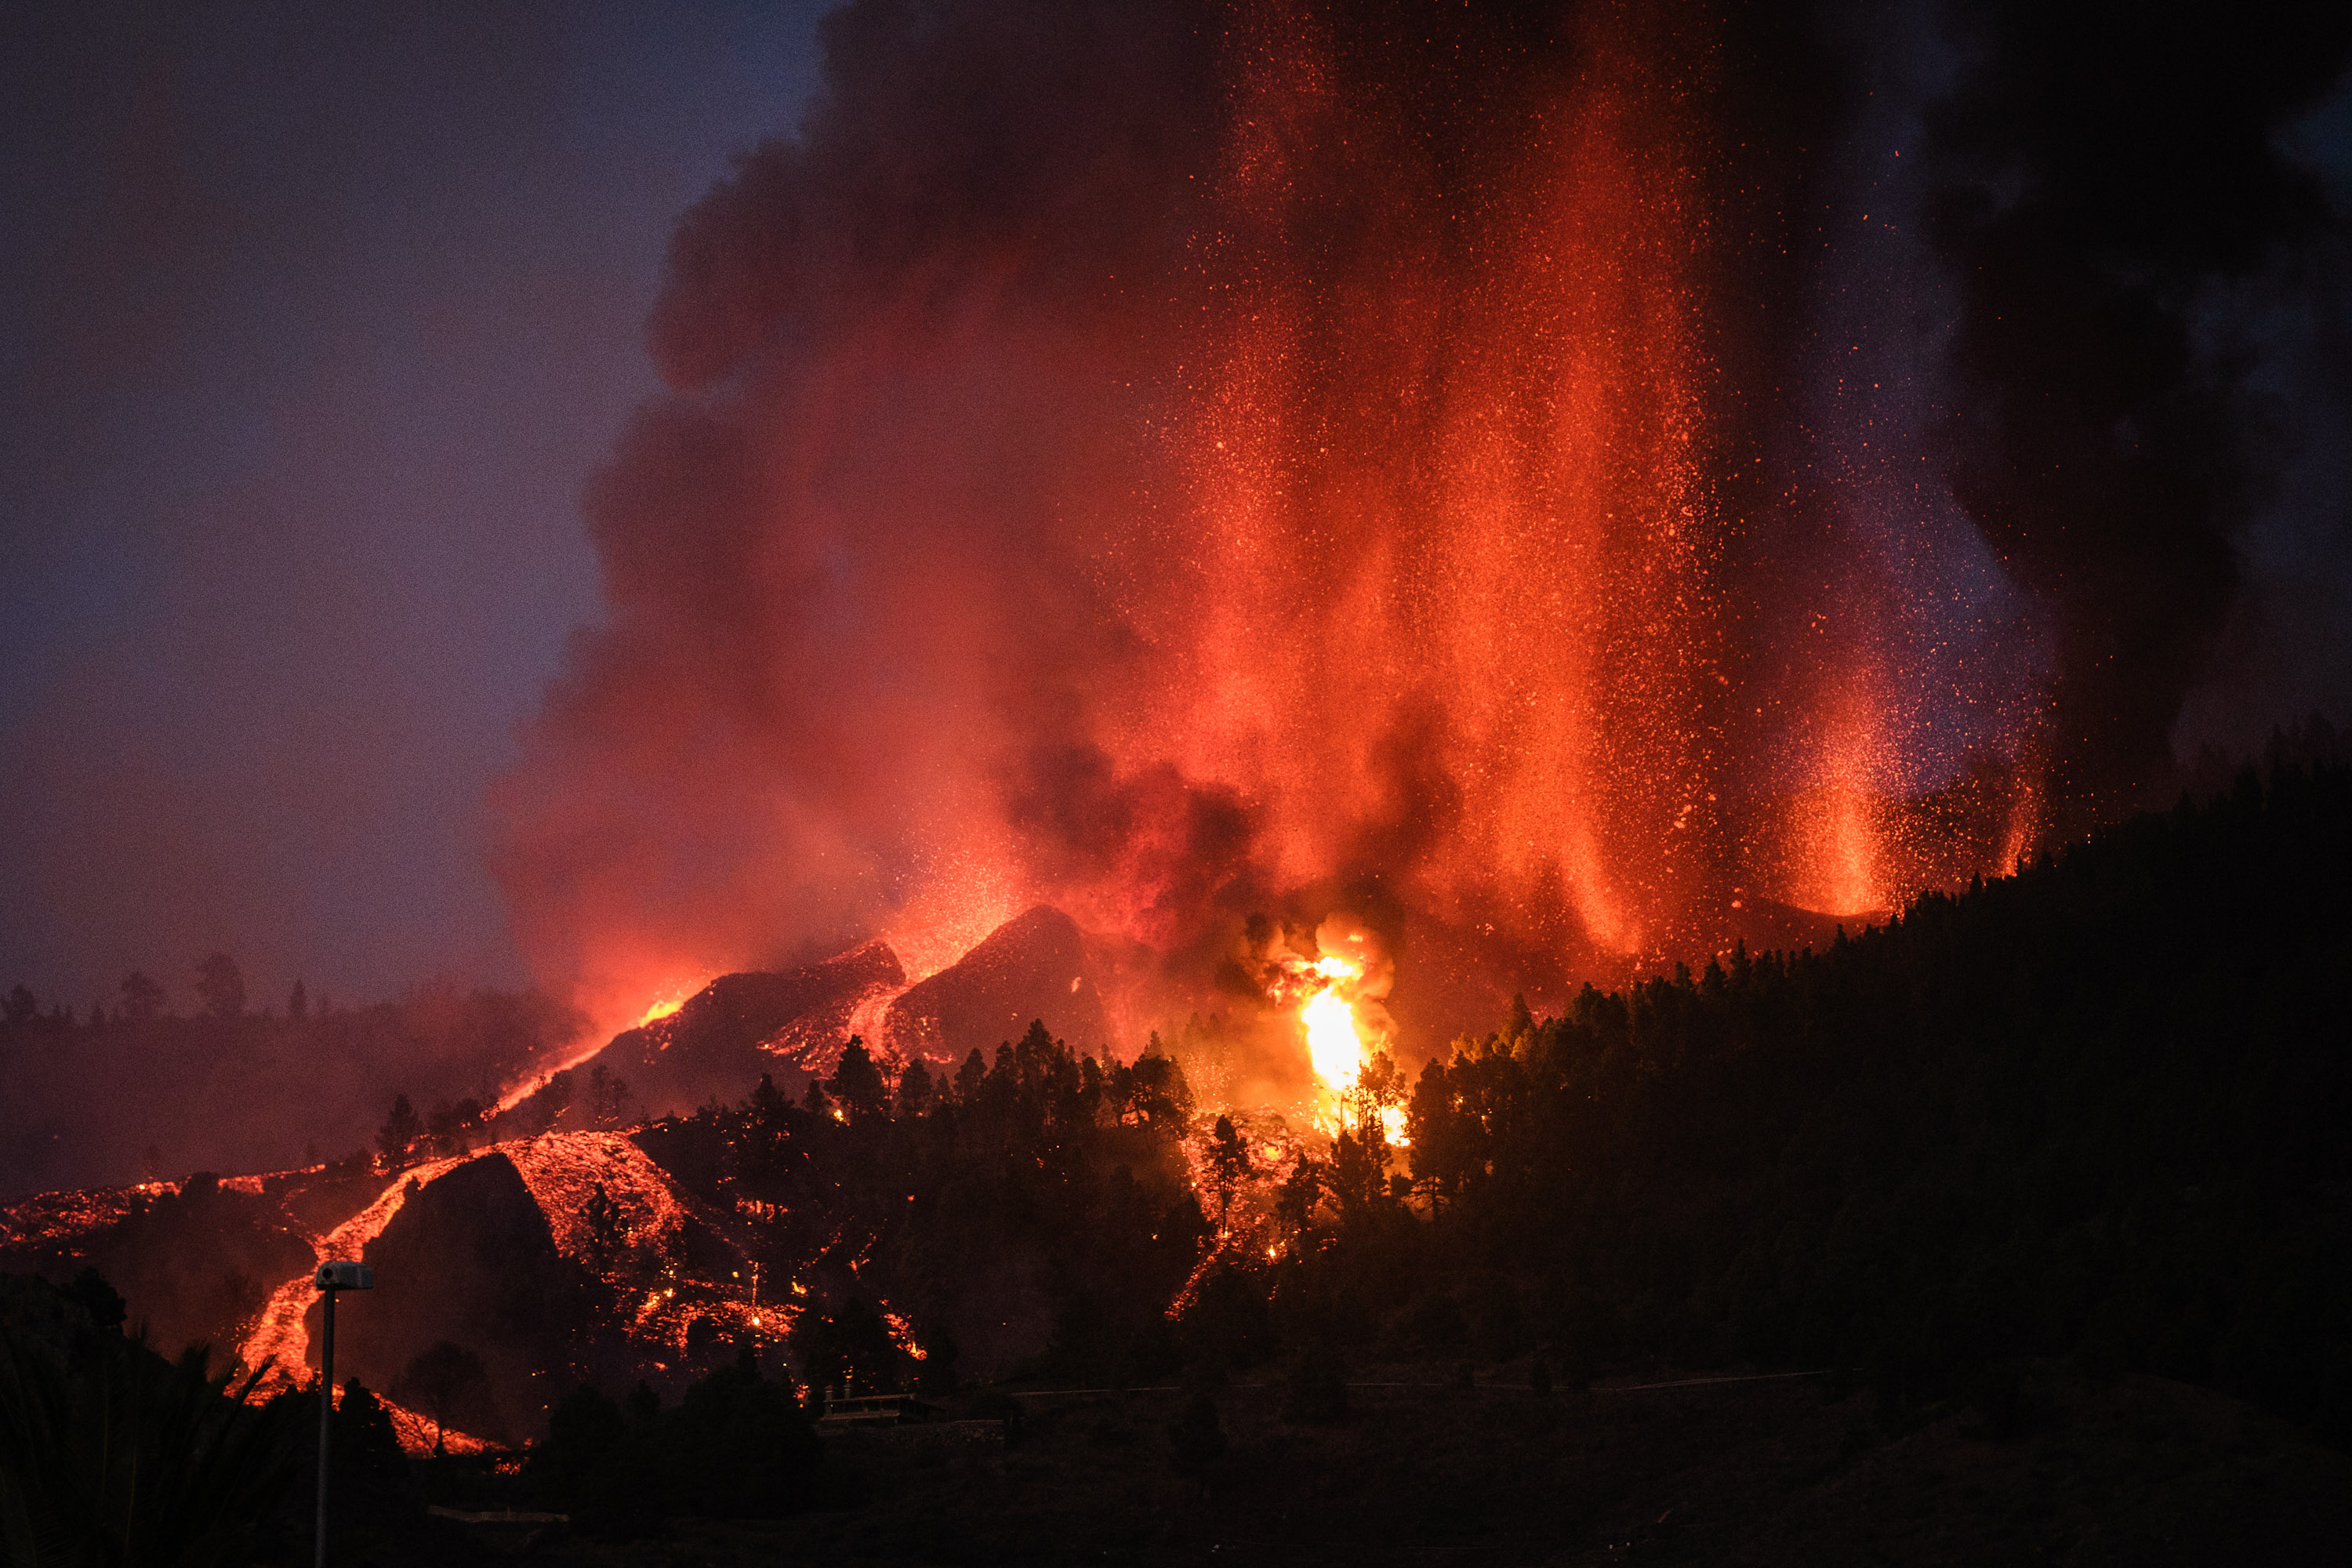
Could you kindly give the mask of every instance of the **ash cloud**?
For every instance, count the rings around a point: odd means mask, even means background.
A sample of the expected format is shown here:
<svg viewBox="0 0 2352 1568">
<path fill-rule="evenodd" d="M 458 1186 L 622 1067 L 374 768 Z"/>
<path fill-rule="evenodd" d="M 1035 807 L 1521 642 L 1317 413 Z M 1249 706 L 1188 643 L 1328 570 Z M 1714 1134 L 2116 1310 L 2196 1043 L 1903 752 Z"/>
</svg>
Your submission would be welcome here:
<svg viewBox="0 0 2352 1568">
<path fill-rule="evenodd" d="M 2098 50 L 2088 26 L 1987 11 L 1930 120 L 1931 237 L 1962 293 L 1947 443 L 1855 416 L 1878 489 L 1842 481 L 1783 388 L 1822 374 L 1821 210 L 1853 195 L 1877 32 L 1840 5 L 1722 18 L 1700 8 L 1550 10 L 856 5 L 825 23 L 827 91 L 793 138 L 761 145 L 680 223 L 647 342 L 672 395 L 643 410 L 587 497 L 608 614 L 582 636 L 497 798 L 499 870 L 535 968 L 625 1016 L 658 984 L 886 935 L 920 976 L 1038 900 L 1206 973 L 1262 912 L 1310 928 L 1339 907 L 1363 911 L 1400 963 L 1399 1026 L 1434 1034 L 1529 982 L 1561 991 L 1600 964 L 1655 964 L 1737 935 L 1804 931 L 1792 856 L 1842 857 L 1853 899 L 1893 899 L 1891 830 L 1856 790 L 1925 790 L 2042 747 L 2084 796 L 2146 774 L 2228 595 L 2228 531 L 2246 479 L 2231 409 L 2183 346 L 2189 293 L 2326 225 L 2266 130 L 2325 87 L 2336 35 L 2231 45 L 2263 84 L 2222 91 L 2159 125 L 2186 42 L 2156 25 L 2064 93 Z M 2055 664 L 2011 657 L 2003 560 L 2064 629 Z M 2140 205 L 2182 159 L 2196 176 L 2168 216 Z M 1998 866 L 1981 847 L 1915 858 L 1958 874 Z M 1942 605 L 1990 606 L 1963 657 Z"/>
<path fill-rule="evenodd" d="M 2014 574 L 2053 605 L 2062 655 L 2048 721 L 2060 784 L 2075 813 L 2170 781 L 2167 744 L 2187 689 L 2205 672 L 2224 622 L 2262 610 L 2240 597 L 2243 535 L 2275 468 L 2253 365 L 2200 353 L 2200 317 L 2215 292 L 2300 258 L 2320 259 L 2345 225 L 2314 169 L 2291 156 L 2279 133 L 2343 84 L 2352 18 L 2339 8 L 2280 4 L 2210 13 L 2188 8 L 1998 5 L 1955 7 L 1949 16 L 1964 63 L 1953 91 L 1929 114 L 1930 233 L 1960 290 L 1948 439 L 1955 491 Z"/>
<path fill-rule="evenodd" d="M 969 942 L 1025 903 L 981 825 L 1014 816 L 1073 830 L 1042 837 L 1045 864 L 1124 854 L 1072 816 L 1094 811 L 1037 760 L 1086 755 L 1088 679 L 1132 652 L 1103 603 L 1087 540 L 1103 501 L 1146 507 L 1152 486 L 1133 385 L 1145 370 L 1137 352 L 1181 258 L 1182 184 L 1215 132 L 1207 11 L 1138 6 L 857 6 L 824 23 L 827 93 L 793 141 L 763 143 L 680 224 L 648 339 L 678 397 L 643 411 L 587 498 L 610 617 L 583 638 L 496 804 L 505 826 L 498 866 L 533 955 L 596 992 L 624 994 L 676 960 L 720 970 L 886 926 L 912 902 Z"/>
</svg>

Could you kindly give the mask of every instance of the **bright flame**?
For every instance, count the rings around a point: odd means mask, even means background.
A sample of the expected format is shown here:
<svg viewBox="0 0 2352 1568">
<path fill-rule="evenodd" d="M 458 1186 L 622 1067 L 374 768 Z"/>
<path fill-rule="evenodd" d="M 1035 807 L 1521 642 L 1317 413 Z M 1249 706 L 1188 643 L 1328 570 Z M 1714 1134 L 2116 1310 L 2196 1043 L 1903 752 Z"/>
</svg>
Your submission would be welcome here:
<svg viewBox="0 0 2352 1568">
<path fill-rule="evenodd" d="M 1351 1006 L 1332 988 L 1326 988 L 1308 1000 L 1300 1012 L 1314 1072 L 1336 1093 L 1355 1084 L 1362 1063 L 1362 1051 Z"/>
<path fill-rule="evenodd" d="M 653 1002 L 638 1016 L 632 1026 L 642 1027 L 676 1014 L 682 1006 L 690 993 L 682 989 Z"/>
</svg>

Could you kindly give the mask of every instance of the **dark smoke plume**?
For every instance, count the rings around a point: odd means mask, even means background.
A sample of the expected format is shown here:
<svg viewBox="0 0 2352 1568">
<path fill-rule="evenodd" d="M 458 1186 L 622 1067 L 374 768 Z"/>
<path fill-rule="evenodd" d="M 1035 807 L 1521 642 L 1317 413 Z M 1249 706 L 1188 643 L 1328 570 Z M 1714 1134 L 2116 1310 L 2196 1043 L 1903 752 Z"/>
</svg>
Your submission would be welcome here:
<svg viewBox="0 0 2352 1568">
<path fill-rule="evenodd" d="M 640 415 L 588 500 L 610 611 L 579 645 L 499 795 L 500 868 L 528 952 L 612 1016 L 677 980 L 887 936 L 917 979 L 1040 900 L 1204 980 L 1240 951 L 1253 914 L 1308 930 L 1339 909 L 1380 925 L 1406 1033 L 1452 1028 L 1523 980 L 1536 991 L 1889 907 L 1916 887 L 2009 865 L 2040 829 L 2042 754 L 2081 783 L 2137 776 L 2195 663 L 2155 645 L 2211 626 L 2233 485 L 2226 417 L 2180 350 L 2184 290 L 2319 221 L 2260 132 L 2327 79 L 2307 61 L 2168 124 L 2122 66 L 2078 106 L 2028 51 L 2085 66 L 2091 34 L 1994 13 L 1936 131 L 1937 237 L 1963 279 L 1957 492 L 2069 628 L 2055 718 L 2038 732 L 2042 667 L 2003 654 L 2000 574 L 1913 430 L 1870 426 L 1834 463 L 1798 388 L 1844 382 L 1810 304 L 1832 289 L 1822 213 L 1848 192 L 1874 34 L 1844 7 L 1534 7 L 865 4 L 827 21 L 827 93 L 794 139 L 763 144 L 682 222 L 649 342 L 675 395 Z M 2097 180 L 2106 158 L 2140 187 L 2189 159 L 2205 212 L 2156 218 Z M 2182 40 L 2159 26 L 2132 48 L 2177 66 Z"/>
<path fill-rule="evenodd" d="M 2056 606 L 2063 649 L 2049 721 L 2053 761 L 2075 817 L 2173 775 L 2166 743 L 2184 691 L 2201 673 L 2238 581 L 2237 536 L 2261 499 L 2268 458 L 2240 366 L 2216 365 L 2196 351 L 2197 315 L 2215 286 L 2244 278 L 2341 227 L 2314 172 L 2286 156 L 2279 132 L 2340 82 L 2352 40 L 2352 12 L 2339 5 L 2042 5 L 2004 0 L 1953 11 L 1964 66 L 1957 89 L 1932 112 L 1927 153 L 1937 189 L 1930 229 L 1963 292 L 1953 360 L 1958 391 L 1948 435 L 1955 491 L 2021 579 Z"/>
<path fill-rule="evenodd" d="M 908 956 L 934 966 L 1022 903 L 939 827 L 994 818 L 1006 786 L 1050 858 L 1119 858 L 1135 824 L 1121 792 L 1166 795 L 1170 783 L 1077 776 L 1090 674 L 1129 653 L 1095 580 L 1085 531 L 1099 497 L 1149 505 L 1137 445 L 1143 341 L 1168 311 L 1166 279 L 1182 268 L 1186 172 L 1207 164 L 1217 128 L 1211 13 L 1153 5 L 867 5 L 825 22 L 828 94 L 794 141 L 762 144 L 681 224 L 649 342 L 678 398 L 642 414 L 587 502 L 611 607 L 532 733 L 530 761 L 503 791 L 503 870 L 530 950 L 595 985 L 638 985 L 675 964 L 730 968 L 872 928 L 922 898 L 943 945 Z"/>
</svg>

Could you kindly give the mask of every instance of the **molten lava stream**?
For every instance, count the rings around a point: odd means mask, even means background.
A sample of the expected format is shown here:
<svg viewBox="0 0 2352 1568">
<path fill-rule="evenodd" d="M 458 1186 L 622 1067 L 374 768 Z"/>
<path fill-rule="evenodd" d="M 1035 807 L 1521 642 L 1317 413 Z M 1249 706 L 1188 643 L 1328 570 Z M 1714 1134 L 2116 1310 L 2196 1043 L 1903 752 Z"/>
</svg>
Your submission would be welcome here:
<svg viewBox="0 0 2352 1568">
<path fill-rule="evenodd" d="M 307 1368 L 309 1343 L 305 1320 L 314 1291 L 312 1273 L 307 1272 L 273 1291 L 253 1330 L 238 1351 L 238 1360 L 248 1369 L 269 1366 L 269 1374 L 256 1384 L 251 1397 L 257 1402 L 298 1386 L 303 1380 L 292 1368 Z M 476 1155 L 467 1152 L 394 1173 L 386 1188 L 365 1210 L 312 1242 L 316 1261 L 357 1258 L 403 1206 L 411 1180 L 422 1185 Z M 404 1451 L 421 1456 L 432 1452 L 437 1431 L 431 1419 L 378 1394 Z M 482 1440 L 450 1427 L 437 1429 L 444 1449 L 453 1453 L 479 1452 L 489 1447 Z"/>
<path fill-rule="evenodd" d="M 238 1352 L 238 1359 L 248 1370 L 269 1366 L 270 1372 L 254 1390 L 257 1399 L 296 1385 L 302 1378 L 294 1368 L 307 1368 L 309 1342 L 304 1321 L 314 1290 L 310 1271 L 276 1289 Z M 432 1162 L 394 1173 L 378 1197 L 358 1215 L 312 1241 L 316 1262 L 361 1257 L 366 1245 L 380 1234 L 404 1204 L 408 1182 L 426 1183 L 475 1155 L 463 1154 Z"/>
</svg>

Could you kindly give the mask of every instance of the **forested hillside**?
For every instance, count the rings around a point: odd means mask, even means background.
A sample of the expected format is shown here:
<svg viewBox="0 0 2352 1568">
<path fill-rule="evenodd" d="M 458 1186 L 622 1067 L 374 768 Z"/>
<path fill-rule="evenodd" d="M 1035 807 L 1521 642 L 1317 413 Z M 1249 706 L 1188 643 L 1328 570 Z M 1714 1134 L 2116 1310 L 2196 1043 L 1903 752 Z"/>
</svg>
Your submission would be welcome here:
<svg viewBox="0 0 2352 1568">
<path fill-rule="evenodd" d="M 1508 1360 L 1538 1349 L 1569 1378 L 1614 1367 L 1861 1367 L 1895 1406 L 1998 1388 L 2014 1357 L 2072 1353 L 2095 1371 L 2137 1368 L 2239 1390 L 2338 1437 L 2352 1433 L 2352 1150 L 2343 1134 L 2352 1105 L 2352 925 L 2341 896 L 2352 861 L 2352 773 L 2284 771 L 2210 803 L 2131 822 L 1996 883 L 1921 900 L 1895 922 L 1803 955 L 1741 953 L 1616 994 L 1588 990 L 1562 1019 L 1516 1017 L 1368 1099 L 1337 1147 L 1255 1121 L 1188 1122 L 1181 1070 L 1155 1053 L 1127 1068 L 1076 1056 L 1037 1031 L 937 1085 L 923 1072 L 889 1085 L 859 1051 L 804 1104 L 773 1093 L 646 1129 L 641 1142 L 690 1187 L 755 1212 L 769 1269 L 813 1289 L 808 1380 L 895 1381 L 919 1370 L 875 1317 L 890 1301 L 924 1334 L 981 1332 L 1063 1379 L 1149 1379 L 1202 1360 L 1236 1367 L 1319 1347 L 1346 1357 Z M 1389 1148 L 1370 1100 L 1407 1098 L 1406 1147 Z"/>
</svg>

